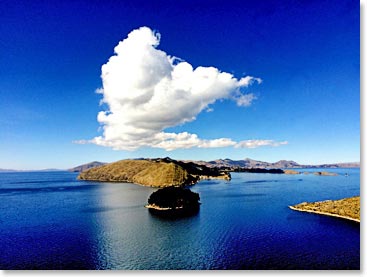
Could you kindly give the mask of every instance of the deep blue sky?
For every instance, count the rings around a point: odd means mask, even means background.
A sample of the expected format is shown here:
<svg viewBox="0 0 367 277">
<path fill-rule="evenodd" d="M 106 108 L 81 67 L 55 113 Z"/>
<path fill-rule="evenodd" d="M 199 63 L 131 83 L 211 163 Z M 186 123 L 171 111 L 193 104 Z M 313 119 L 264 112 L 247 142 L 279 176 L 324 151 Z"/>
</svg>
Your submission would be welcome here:
<svg viewBox="0 0 367 277">
<path fill-rule="evenodd" d="M 288 159 L 311 164 L 354 161 L 360 161 L 360 110 L 359 1 L 245 1 L 137 1 L 0 1 L 0 108 L 0 168 L 32 169 L 45 168 L 66 168 L 94 160 L 113 161 L 125 158 L 169 156 L 181 159 L 250 158 L 269 161 Z M 196 133 L 205 138 L 229 137 L 236 140 L 258 139 L 287 140 L 289 145 L 251 149 L 226 148 L 177 150 L 170 152 L 157 149 L 140 149 L 136 151 L 115 151 L 101 146 L 72 144 L 73 140 L 90 139 L 100 134 L 96 117 L 101 108 L 98 103 L 102 97 L 94 92 L 101 86 L 101 67 L 113 53 L 113 48 L 133 30 L 145 25 L 160 32 L 162 37 L 159 49 L 190 62 L 194 66 L 213 66 L 239 78 L 247 74 L 261 78 L 264 82 L 249 89 L 258 97 L 249 108 L 241 108 L 226 100 L 215 103 L 213 112 L 200 114 L 196 121 L 169 130 Z"/>
</svg>

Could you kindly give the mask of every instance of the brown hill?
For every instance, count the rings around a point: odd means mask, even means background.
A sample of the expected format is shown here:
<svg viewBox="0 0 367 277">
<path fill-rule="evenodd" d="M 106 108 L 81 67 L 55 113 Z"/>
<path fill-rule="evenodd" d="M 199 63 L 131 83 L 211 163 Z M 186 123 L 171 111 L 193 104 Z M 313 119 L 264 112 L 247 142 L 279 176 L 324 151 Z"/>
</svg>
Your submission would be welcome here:
<svg viewBox="0 0 367 277">
<path fill-rule="evenodd" d="M 149 160 L 122 160 L 120 161 L 93 168 L 83 172 L 78 177 L 78 179 L 83 180 L 105 181 L 112 182 L 129 182 L 147 186 L 157 187 L 178 186 L 186 185 L 195 183 L 198 180 L 194 176 L 190 174 L 182 167 L 172 162 L 168 162 Z"/>
<path fill-rule="evenodd" d="M 355 221 L 360 222 L 360 195 L 355 197 L 347 198 L 339 200 L 330 200 L 312 203 L 304 202 L 294 206 L 290 206 L 291 209 L 299 211 L 314 213 L 338 217 Z"/>
</svg>

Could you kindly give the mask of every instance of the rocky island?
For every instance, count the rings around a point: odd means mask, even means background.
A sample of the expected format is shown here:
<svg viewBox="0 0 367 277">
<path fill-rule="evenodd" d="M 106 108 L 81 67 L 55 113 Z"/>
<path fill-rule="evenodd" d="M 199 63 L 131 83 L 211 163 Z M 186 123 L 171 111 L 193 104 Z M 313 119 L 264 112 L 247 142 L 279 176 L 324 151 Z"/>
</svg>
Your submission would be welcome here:
<svg viewBox="0 0 367 277">
<path fill-rule="evenodd" d="M 310 172 L 306 171 L 302 172 L 294 170 L 292 170 L 286 169 L 282 171 L 284 172 L 282 173 L 290 175 L 302 174 L 307 175 L 312 174 L 318 176 L 338 176 L 338 174 L 333 172 L 322 171 Z"/>
<path fill-rule="evenodd" d="M 311 203 L 305 202 L 293 206 L 289 206 L 290 209 L 298 211 L 313 213 L 331 216 L 355 221 L 360 223 L 360 195 L 355 197 L 347 198 L 339 200 L 328 200 L 319 202 L 315 202 Z"/>
<path fill-rule="evenodd" d="M 331 172 L 322 171 L 320 172 L 314 172 L 314 175 L 321 176 L 336 176 L 339 174 Z"/>
<path fill-rule="evenodd" d="M 195 193 L 186 188 L 178 187 L 166 187 L 153 192 L 150 196 L 148 200 L 148 205 L 144 206 L 153 214 L 164 217 L 180 217 L 189 216 L 197 213 L 199 209 L 200 205 L 200 198 L 198 193 Z"/>
<path fill-rule="evenodd" d="M 84 180 L 110 182 L 126 182 L 138 184 L 146 186 L 157 187 L 179 186 L 192 185 L 202 179 L 221 179 L 230 180 L 231 178 L 230 173 L 221 171 L 215 168 L 209 168 L 204 165 L 199 165 L 194 163 L 178 161 L 168 158 L 164 158 L 162 159 L 150 159 L 128 160 L 123 160 L 116 162 L 107 164 L 89 169 L 80 173 L 78 177 L 79 180 Z"/>
</svg>

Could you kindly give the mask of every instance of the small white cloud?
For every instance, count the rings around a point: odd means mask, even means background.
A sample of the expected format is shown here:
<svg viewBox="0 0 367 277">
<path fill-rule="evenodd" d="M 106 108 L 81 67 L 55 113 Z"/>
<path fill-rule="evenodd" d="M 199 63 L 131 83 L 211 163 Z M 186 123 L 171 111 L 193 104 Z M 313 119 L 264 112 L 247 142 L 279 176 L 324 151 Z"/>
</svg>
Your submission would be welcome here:
<svg viewBox="0 0 367 277">
<path fill-rule="evenodd" d="M 206 140 L 202 140 L 200 145 L 197 146 L 200 148 L 215 148 L 224 147 L 233 146 L 237 143 L 232 140 L 228 138 L 219 138 L 221 139 Z"/>
<path fill-rule="evenodd" d="M 91 142 L 88 140 L 73 140 L 72 143 L 77 144 L 87 144 Z"/>
<path fill-rule="evenodd" d="M 147 27 L 142 27 L 129 33 L 127 38 L 121 41 L 114 49 L 115 55 L 111 56 L 107 63 L 102 66 L 102 79 L 103 87 L 95 91 L 103 96 L 102 103 L 106 104 L 108 110 L 99 112 L 97 118 L 103 129 L 103 134 L 88 141 L 82 140 L 74 142 L 80 144 L 91 143 L 112 148 L 118 150 L 133 150 L 143 147 L 163 148 L 169 151 L 175 149 L 196 147 L 203 148 L 224 147 L 242 145 L 243 142 L 238 143 L 228 138 L 220 138 L 208 140 L 199 138 L 198 135 L 186 132 L 178 133 L 167 133 L 163 130 L 195 120 L 198 114 L 203 111 L 210 112 L 214 110 L 208 106 L 218 100 L 229 99 L 235 101 L 237 105 L 245 107 L 249 106 L 256 97 L 252 94 L 243 94 L 243 89 L 256 82 L 261 83 L 262 79 L 249 76 L 237 79 L 230 73 L 222 72 L 214 67 L 200 67 L 195 68 L 189 63 L 179 58 L 172 56 L 156 48 L 159 46 L 161 35 Z"/>
<path fill-rule="evenodd" d="M 239 95 L 239 96 L 234 98 L 238 106 L 247 107 L 251 105 L 253 100 L 256 100 L 257 98 L 254 94 L 250 93 L 251 94 Z"/>
<path fill-rule="evenodd" d="M 283 141 L 279 142 L 272 140 L 246 140 L 238 142 L 235 146 L 235 148 L 255 148 L 264 146 L 268 146 L 275 147 L 283 145 L 287 145 L 288 143 L 287 141 Z"/>
<path fill-rule="evenodd" d="M 248 86 L 254 83 L 254 82 L 258 82 L 256 83 L 260 84 L 262 83 L 262 79 L 260 78 L 256 78 L 251 76 L 248 76 L 241 78 L 239 82 L 239 85 L 242 86 Z"/>
</svg>

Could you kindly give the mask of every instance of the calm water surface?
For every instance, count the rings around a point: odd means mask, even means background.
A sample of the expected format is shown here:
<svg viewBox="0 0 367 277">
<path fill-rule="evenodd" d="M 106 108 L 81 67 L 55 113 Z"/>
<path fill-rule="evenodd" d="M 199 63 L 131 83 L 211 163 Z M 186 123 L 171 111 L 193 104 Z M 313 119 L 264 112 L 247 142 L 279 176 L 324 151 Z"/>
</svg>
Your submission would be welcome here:
<svg viewBox="0 0 367 277">
<path fill-rule="evenodd" d="M 232 173 L 232 181 L 202 181 L 190 189 L 200 194 L 202 204 L 199 213 L 193 217 L 176 220 L 164 220 L 151 215 L 144 207 L 150 194 L 156 189 L 131 184 L 76 181 L 76 173 L 58 172 L 0 173 L 0 269 L 360 269 L 360 224 L 340 219 L 293 211 L 287 207 L 304 201 L 315 201 L 355 196 L 360 194 L 360 169 L 331 169 L 342 176 L 284 175 L 241 173 Z M 349 177 L 343 176 L 348 171 Z"/>
</svg>

